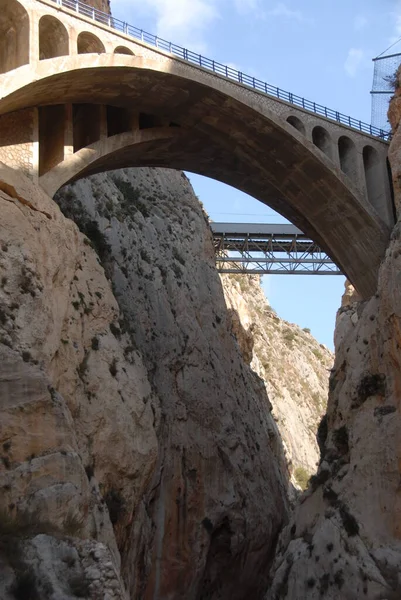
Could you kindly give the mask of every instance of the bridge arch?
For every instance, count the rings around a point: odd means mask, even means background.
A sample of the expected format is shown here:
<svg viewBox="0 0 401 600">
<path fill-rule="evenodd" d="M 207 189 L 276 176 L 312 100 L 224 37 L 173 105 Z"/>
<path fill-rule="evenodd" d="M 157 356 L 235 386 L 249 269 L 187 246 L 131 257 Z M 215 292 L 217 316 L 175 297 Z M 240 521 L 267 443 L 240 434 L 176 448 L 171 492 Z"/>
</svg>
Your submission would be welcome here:
<svg viewBox="0 0 401 600">
<path fill-rule="evenodd" d="M 69 54 L 69 36 L 66 28 L 59 20 L 52 16 L 48 15 L 44 15 L 39 22 L 39 59 L 42 60 L 53 58 L 61 56 L 65 56 Z"/>
<path fill-rule="evenodd" d="M 333 143 L 330 135 L 326 129 L 321 126 L 315 126 L 312 131 L 312 138 L 313 144 L 323 152 L 327 156 L 331 159 L 333 159 Z"/>
<path fill-rule="evenodd" d="M 353 141 L 349 137 L 345 136 L 341 136 L 338 141 L 338 147 L 340 163 L 341 170 L 354 181 L 356 180 L 358 171 L 358 155 L 356 147 Z"/>
<path fill-rule="evenodd" d="M 7 72 L 29 63 L 29 55 L 30 49 L 29 45 L 30 35 L 30 22 L 28 13 L 24 7 L 16 0 L 0 0 L 0 74 Z"/>
<path fill-rule="evenodd" d="M 106 52 L 105 47 L 99 38 L 93 34 L 88 32 L 82 32 L 78 35 L 77 42 L 77 50 L 78 54 L 85 54 L 94 53 L 101 54 Z"/>
<path fill-rule="evenodd" d="M 102 108 L 102 131 L 94 131 L 73 146 L 77 153 L 71 161 L 68 151 L 62 161 L 40 177 L 41 186 L 52 196 L 65 183 L 99 172 L 130 166 L 150 166 L 186 170 L 224 182 L 245 192 L 279 212 L 319 244 L 338 265 L 365 298 L 375 292 L 378 269 L 388 241 L 390 229 L 363 195 L 311 141 L 292 132 L 281 115 L 273 112 L 262 96 L 244 94 L 242 87 L 166 57 L 156 59 L 107 53 L 99 55 L 95 65 L 90 55 L 78 55 L 53 59 L 45 64 L 28 67 L 23 85 L 16 79 L 8 83 L 8 91 L 0 101 L 0 114 L 35 106 L 69 104 L 80 107 L 89 101 Z M 135 108 L 131 124 L 140 131 L 139 114 L 155 115 L 153 121 L 143 132 L 151 132 L 163 123 L 176 124 L 165 137 L 132 143 L 125 139 L 126 143 L 112 147 L 125 134 L 120 132 L 126 119 L 118 119 L 110 112 L 108 125 L 104 109 L 108 106 Z M 96 155 L 96 160 L 82 166 L 82 159 Z"/>
<path fill-rule="evenodd" d="M 285 120 L 291 125 L 301 133 L 305 136 L 306 131 L 305 127 L 303 123 L 298 117 L 291 115 Z"/>
<path fill-rule="evenodd" d="M 368 145 L 363 148 L 363 159 L 367 194 L 369 201 L 374 208 L 378 208 L 380 204 L 380 197 L 383 184 L 383 172 L 378 152 L 371 146 Z"/>
<path fill-rule="evenodd" d="M 118 46 L 114 49 L 114 53 L 117 54 L 134 55 L 134 52 L 128 48 L 123 46 Z"/>
</svg>

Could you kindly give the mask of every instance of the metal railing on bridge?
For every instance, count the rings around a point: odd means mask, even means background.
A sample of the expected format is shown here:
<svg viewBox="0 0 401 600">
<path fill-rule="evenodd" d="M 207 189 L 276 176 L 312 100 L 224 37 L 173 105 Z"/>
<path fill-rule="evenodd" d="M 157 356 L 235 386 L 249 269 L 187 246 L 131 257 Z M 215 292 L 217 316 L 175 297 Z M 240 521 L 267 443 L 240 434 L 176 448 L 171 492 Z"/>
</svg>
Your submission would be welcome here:
<svg viewBox="0 0 401 600">
<path fill-rule="evenodd" d="M 210 223 L 212 231 L 216 256 L 216 265 L 219 273 L 266 274 L 333 275 L 342 275 L 341 271 L 320 247 L 301 231 L 293 225 L 233 223 L 217 223 Z"/>
<path fill-rule="evenodd" d="M 131 25 L 78 0 L 53 0 L 57 5 L 74 11 L 99 23 L 114 29 L 119 32 L 165 51 L 185 61 L 213 72 L 238 83 L 246 85 L 258 91 L 275 98 L 289 103 L 306 110 L 362 132 L 388 141 L 391 136 L 390 132 L 379 128 L 341 113 L 292 93 L 288 92 L 242 72 L 196 53 Z"/>
</svg>

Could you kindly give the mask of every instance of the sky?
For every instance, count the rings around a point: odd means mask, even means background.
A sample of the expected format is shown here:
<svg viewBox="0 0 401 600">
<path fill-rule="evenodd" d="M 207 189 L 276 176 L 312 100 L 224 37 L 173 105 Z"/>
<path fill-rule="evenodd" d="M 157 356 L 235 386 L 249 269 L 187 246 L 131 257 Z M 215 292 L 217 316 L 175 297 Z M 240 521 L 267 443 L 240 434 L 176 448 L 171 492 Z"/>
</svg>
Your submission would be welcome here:
<svg viewBox="0 0 401 600">
<path fill-rule="evenodd" d="M 373 74 L 372 59 L 401 37 L 401 0 L 289 0 L 112 0 L 112 9 L 114 16 L 133 25 L 242 71 L 247 74 L 366 122 L 371 122 L 371 91 Z M 308 328 L 321 343 L 333 349 L 333 335 L 336 311 L 340 305 L 344 284 L 343 276 L 297 276 L 269 275 L 263 277 L 263 287 L 272 306 L 282 318 Z M 266 205 L 226 185 L 192 174 L 188 174 L 196 192 L 213 221 L 252 222 L 286 222 Z M 401 52 L 401 44 L 397 44 L 391 51 Z"/>
</svg>

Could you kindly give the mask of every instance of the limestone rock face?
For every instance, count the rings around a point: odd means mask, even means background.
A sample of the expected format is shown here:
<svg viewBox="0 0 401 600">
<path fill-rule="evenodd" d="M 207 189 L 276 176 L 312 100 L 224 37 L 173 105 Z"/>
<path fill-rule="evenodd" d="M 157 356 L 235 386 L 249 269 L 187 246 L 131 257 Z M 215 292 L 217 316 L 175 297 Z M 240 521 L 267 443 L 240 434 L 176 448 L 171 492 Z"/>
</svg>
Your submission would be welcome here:
<svg viewBox="0 0 401 600">
<path fill-rule="evenodd" d="M 281 442 L 264 386 L 243 359 L 231 329 L 220 282 L 214 267 L 213 247 L 207 222 L 186 178 L 179 173 L 149 169 L 98 176 L 65 189 L 58 199 L 65 213 L 75 219 L 79 227 L 61 213 L 56 204 L 22 175 L 0 166 L 1 229 L 0 246 L 0 596 L 8 600 L 28 587 L 40 598 L 144 599 L 149 598 L 262 598 L 279 531 L 288 518 L 288 475 Z"/>
<path fill-rule="evenodd" d="M 317 426 L 326 410 L 329 374 L 334 358 L 330 351 L 314 339 L 308 330 L 304 330 L 279 318 L 268 302 L 261 287 L 259 276 L 229 275 L 221 275 L 223 288 L 228 309 L 232 319 L 232 329 L 242 351 L 244 358 L 263 381 L 273 408 L 273 414 L 278 426 L 285 448 L 289 469 L 293 476 L 293 484 L 300 485 L 302 476 L 307 477 L 315 473 L 319 458 L 319 450 L 316 439 Z"/>
<path fill-rule="evenodd" d="M 0 482 L 0 531 L 17 536 L 21 549 L 18 554 L 24 556 L 22 539 L 30 532 L 49 533 L 95 540 L 105 546 L 115 569 L 120 570 L 120 557 L 112 524 L 118 507 L 119 521 L 127 526 L 137 510 L 157 460 L 157 441 L 154 426 L 153 396 L 146 370 L 127 336 L 118 330 L 119 309 L 95 252 L 73 223 L 63 217 L 56 204 L 29 181 L 9 169 L 0 167 L 1 236 L 0 245 L 0 439 L 1 445 Z M 115 597 L 125 593 L 122 588 Z"/>
<path fill-rule="evenodd" d="M 115 526 L 122 555 L 122 570 L 131 598 L 259 598 L 266 588 L 268 568 L 274 549 L 276 536 L 287 517 L 287 491 L 286 468 L 276 426 L 271 414 L 265 388 L 244 362 L 231 330 L 220 282 L 214 266 L 213 246 L 207 221 L 185 175 L 167 170 L 144 169 L 121 171 L 89 178 L 63 190 L 57 199 L 65 214 L 75 219 L 82 230 L 88 230 L 88 223 L 96 223 L 98 231 L 104 232 L 108 246 L 103 260 L 125 321 L 121 327 L 128 330 L 133 346 L 140 349 L 158 405 L 153 404 L 154 421 L 158 442 L 157 465 L 132 519 L 119 536 L 120 520 Z"/>
<path fill-rule="evenodd" d="M 401 321 L 401 225 L 399 221 L 393 231 L 391 241 L 380 271 L 377 294 L 368 301 L 348 303 L 340 312 L 341 335 L 337 338 L 335 366 L 331 377 L 327 417 L 319 427 L 319 439 L 322 455 L 318 473 L 302 498 L 290 522 L 281 536 L 272 574 L 272 585 L 266 599 L 300 600 L 304 598 L 349 599 L 359 598 L 396 600 L 401 597 L 400 469 L 401 461 L 401 417 L 400 413 L 401 365 L 400 341 Z M 393 174 L 397 174 L 400 168 L 400 141 L 398 129 L 392 143 L 390 154 Z"/>
</svg>

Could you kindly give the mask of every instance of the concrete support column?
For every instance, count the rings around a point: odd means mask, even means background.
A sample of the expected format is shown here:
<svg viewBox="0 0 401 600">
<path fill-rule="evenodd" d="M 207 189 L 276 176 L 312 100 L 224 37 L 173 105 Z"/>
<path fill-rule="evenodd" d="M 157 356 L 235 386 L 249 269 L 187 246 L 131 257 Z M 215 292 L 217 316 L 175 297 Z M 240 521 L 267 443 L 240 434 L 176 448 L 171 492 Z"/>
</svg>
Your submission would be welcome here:
<svg viewBox="0 0 401 600">
<path fill-rule="evenodd" d="M 102 140 L 107 139 L 108 135 L 107 114 L 107 107 L 106 105 L 102 105 L 100 106 L 99 107 L 99 139 Z"/>
<path fill-rule="evenodd" d="M 72 104 L 66 104 L 65 107 L 64 135 L 64 159 L 70 156 L 74 153 L 73 126 L 73 111 Z"/>
<path fill-rule="evenodd" d="M 32 11 L 30 15 L 30 22 L 29 45 L 29 63 L 32 64 L 39 60 L 39 20 L 40 16 L 33 11 Z"/>
<path fill-rule="evenodd" d="M 78 54 L 77 45 L 77 41 L 78 35 L 77 31 L 73 28 L 69 28 L 69 55 L 71 56 L 76 55 Z"/>
<path fill-rule="evenodd" d="M 33 108 L 32 111 L 32 161 L 31 165 L 32 169 L 32 178 L 35 183 L 37 183 L 39 179 L 39 123 L 39 108 Z"/>
<path fill-rule="evenodd" d="M 130 127 L 131 131 L 138 131 L 139 129 L 139 113 L 135 112 L 132 112 L 130 115 Z"/>
</svg>

